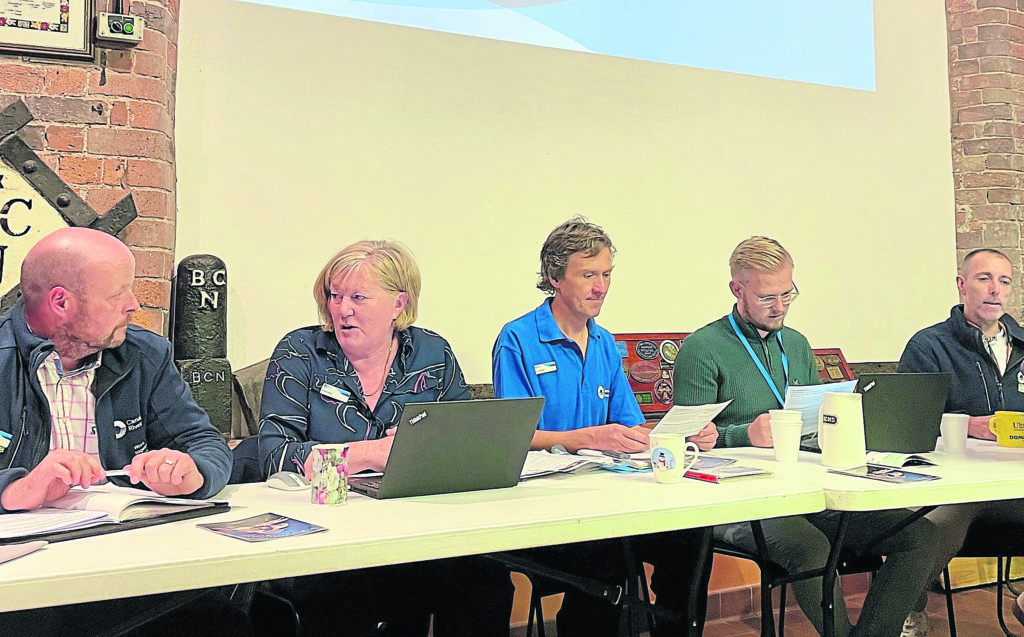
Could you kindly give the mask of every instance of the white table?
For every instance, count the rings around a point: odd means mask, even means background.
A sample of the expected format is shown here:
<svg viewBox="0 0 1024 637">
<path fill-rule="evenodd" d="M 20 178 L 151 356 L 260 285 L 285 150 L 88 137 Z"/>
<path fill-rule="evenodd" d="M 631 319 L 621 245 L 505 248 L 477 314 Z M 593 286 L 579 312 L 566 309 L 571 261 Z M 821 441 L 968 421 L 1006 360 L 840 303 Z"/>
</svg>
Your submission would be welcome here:
<svg viewBox="0 0 1024 637">
<path fill-rule="evenodd" d="M 0 611 L 91 601 L 317 573 L 697 527 L 762 518 L 811 513 L 825 509 L 824 493 L 812 480 L 784 476 L 711 484 L 688 480 L 679 485 L 657 485 L 650 474 L 623 475 L 600 471 L 591 474 L 549 477 L 527 481 L 512 489 L 379 501 L 352 494 L 346 506 L 328 507 L 309 504 L 307 492 L 281 492 L 259 484 L 228 487 L 220 496 L 233 503 L 230 513 L 54 544 L 18 560 L 0 565 Z M 328 527 L 328 532 L 252 544 L 197 528 L 196 523 L 243 518 L 270 511 Z"/>
</svg>

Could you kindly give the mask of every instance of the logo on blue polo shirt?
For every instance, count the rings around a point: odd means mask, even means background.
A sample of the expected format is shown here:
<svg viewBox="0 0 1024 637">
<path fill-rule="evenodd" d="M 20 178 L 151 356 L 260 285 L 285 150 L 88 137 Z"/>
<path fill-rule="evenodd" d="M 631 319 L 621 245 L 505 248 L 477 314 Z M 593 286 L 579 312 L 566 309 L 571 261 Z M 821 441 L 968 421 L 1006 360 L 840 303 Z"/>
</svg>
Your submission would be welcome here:
<svg viewBox="0 0 1024 637">
<path fill-rule="evenodd" d="M 602 386 L 597 386 L 597 395 L 599 399 L 603 400 L 609 398 L 610 394 L 610 390 Z"/>
</svg>

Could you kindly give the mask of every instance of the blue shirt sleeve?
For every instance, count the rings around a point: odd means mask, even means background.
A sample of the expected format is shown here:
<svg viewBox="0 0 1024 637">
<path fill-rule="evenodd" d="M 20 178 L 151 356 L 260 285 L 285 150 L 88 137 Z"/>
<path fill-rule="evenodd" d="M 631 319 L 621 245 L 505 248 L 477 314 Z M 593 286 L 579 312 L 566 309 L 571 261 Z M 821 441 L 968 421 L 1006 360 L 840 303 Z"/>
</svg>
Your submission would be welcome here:
<svg viewBox="0 0 1024 637">
<path fill-rule="evenodd" d="M 614 361 L 616 366 L 611 383 L 611 391 L 609 409 L 609 421 L 628 426 L 643 424 L 645 419 L 636 400 L 636 397 L 626 378 L 621 366 L 621 360 Z"/>
<path fill-rule="evenodd" d="M 537 389 L 531 384 L 529 375 L 526 369 L 524 357 L 522 350 L 515 338 L 507 330 L 503 330 L 496 342 L 492 351 L 492 380 L 495 398 L 516 398 L 537 397 L 541 395 Z M 545 418 L 542 412 L 539 423 L 538 429 L 544 429 Z"/>
</svg>

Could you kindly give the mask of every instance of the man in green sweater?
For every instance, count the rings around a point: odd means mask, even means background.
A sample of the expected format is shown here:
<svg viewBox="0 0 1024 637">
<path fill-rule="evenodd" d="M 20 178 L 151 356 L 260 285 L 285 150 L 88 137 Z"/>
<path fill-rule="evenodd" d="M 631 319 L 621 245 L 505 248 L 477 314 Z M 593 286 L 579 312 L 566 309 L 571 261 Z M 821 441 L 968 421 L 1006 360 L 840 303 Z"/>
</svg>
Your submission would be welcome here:
<svg viewBox="0 0 1024 637">
<path fill-rule="evenodd" d="M 733 401 L 718 417 L 719 447 L 773 446 L 767 410 L 781 408 L 789 385 L 818 384 L 815 359 L 805 336 L 783 325 L 790 306 L 799 293 L 793 279 L 793 260 L 787 251 L 774 239 L 757 236 L 741 242 L 731 254 L 729 288 L 737 300 L 731 313 L 697 330 L 683 342 L 674 365 L 674 402 L 684 406 Z M 840 589 L 833 591 L 836 637 L 899 635 L 904 621 L 924 587 L 934 559 L 930 551 L 937 532 L 927 519 L 915 522 L 879 546 L 865 546 L 880 530 L 894 525 L 910 514 L 906 510 L 856 513 L 847 530 L 846 545 L 867 552 L 889 556 L 869 589 L 857 627 L 851 626 Z M 792 573 L 823 567 L 840 517 L 837 513 L 825 513 L 761 521 L 770 559 Z M 820 634 L 823 630 L 820 577 L 792 584 L 797 602 Z M 715 527 L 715 538 L 751 551 L 756 550 L 749 522 Z"/>
</svg>

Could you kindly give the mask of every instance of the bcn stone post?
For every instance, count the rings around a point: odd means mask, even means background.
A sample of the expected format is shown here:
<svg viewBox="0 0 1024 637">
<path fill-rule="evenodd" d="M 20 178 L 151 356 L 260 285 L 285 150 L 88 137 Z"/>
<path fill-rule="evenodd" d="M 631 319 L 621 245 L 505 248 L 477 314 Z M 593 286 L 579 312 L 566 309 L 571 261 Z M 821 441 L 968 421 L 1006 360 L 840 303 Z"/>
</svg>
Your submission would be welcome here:
<svg viewBox="0 0 1024 637">
<path fill-rule="evenodd" d="M 227 276 L 224 261 L 212 255 L 191 255 L 181 260 L 177 268 L 173 323 L 174 358 L 198 405 L 205 410 L 213 425 L 227 437 L 231 435 L 231 407 L 232 371 L 226 356 L 227 330 Z"/>
</svg>

